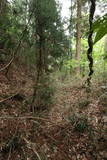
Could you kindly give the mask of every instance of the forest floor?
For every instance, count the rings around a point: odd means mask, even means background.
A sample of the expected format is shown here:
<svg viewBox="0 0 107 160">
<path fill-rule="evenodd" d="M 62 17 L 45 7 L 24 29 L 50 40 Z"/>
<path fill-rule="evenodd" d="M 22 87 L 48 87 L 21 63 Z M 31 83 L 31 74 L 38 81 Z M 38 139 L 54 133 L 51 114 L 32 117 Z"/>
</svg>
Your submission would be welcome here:
<svg viewBox="0 0 107 160">
<path fill-rule="evenodd" d="M 107 160 L 107 96 L 103 86 L 104 86 L 106 82 L 93 83 L 92 85 L 91 92 L 88 92 L 85 87 L 79 84 L 65 83 L 57 82 L 57 85 L 55 94 L 54 103 L 52 107 L 49 112 L 43 111 L 40 113 L 32 114 L 30 111 L 30 99 L 33 93 L 34 79 L 32 75 L 23 71 L 23 67 L 18 70 L 13 70 L 9 72 L 9 78 L 8 80 L 2 72 L 0 78 L 0 142 L 0 160 Z"/>
</svg>

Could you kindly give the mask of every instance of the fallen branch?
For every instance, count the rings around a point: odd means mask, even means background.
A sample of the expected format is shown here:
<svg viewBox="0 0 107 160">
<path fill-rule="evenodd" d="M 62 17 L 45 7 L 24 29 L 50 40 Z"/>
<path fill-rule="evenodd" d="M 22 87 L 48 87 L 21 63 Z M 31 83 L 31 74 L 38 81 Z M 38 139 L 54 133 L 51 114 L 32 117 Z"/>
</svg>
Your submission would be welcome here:
<svg viewBox="0 0 107 160">
<path fill-rule="evenodd" d="M 51 127 L 54 126 L 62 127 L 60 125 L 62 124 L 58 123 L 58 124 L 53 122 L 48 119 L 47 119 L 40 117 L 28 116 L 20 117 L 16 116 L 18 117 L 12 116 L 7 116 L 9 115 L 6 116 L 0 116 L 0 119 L 11 119 L 9 120 L 13 119 L 22 120 L 28 120 L 26 119 L 30 120 L 34 119 L 35 120 L 39 120 L 49 123 L 53 124 L 51 126 Z"/>
<path fill-rule="evenodd" d="M 32 119 L 41 120 L 49 122 L 53 124 L 54 124 L 58 125 L 56 123 L 52 122 L 49 121 L 49 119 L 41 118 L 41 117 L 27 116 L 22 117 L 8 116 L 2 116 L 4 117 L 0 116 L 0 119 L 22 119 L 20 120 L 25 119 L 23 120 L 28 119 Z"/>
<path fill-rule="evenodd" d="M 15 93 L 15 94 L 8 97 L 1 100 L 0 99 L 0 103 L 4 103 L 3 102 L 8 100 L 12 98 L 18 94 L 20 92 Z"/>
</svg>

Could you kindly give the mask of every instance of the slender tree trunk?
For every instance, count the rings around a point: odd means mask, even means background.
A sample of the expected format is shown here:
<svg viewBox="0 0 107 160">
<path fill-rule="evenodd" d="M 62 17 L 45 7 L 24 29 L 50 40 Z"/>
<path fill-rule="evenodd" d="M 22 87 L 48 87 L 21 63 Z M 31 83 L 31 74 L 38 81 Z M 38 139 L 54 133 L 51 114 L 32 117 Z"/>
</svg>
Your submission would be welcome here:
<svg viewBox="0 0 107 160">
<path fill-rule="evenodd" d="M 39 42 L 38 48 L 36 60 L 36 71 L 37 69 L 36 75 L 35 86 L 33 96 L 31 107 L 31 109 L 30 110 L 34 113 L 36 109 L 37 106 L 34 105 L 35 101 L 36 98 L 37 100 L 38 93 L 37 95 L 38 90 L 38 86 L 40 82 L 42 77 L 43 77 L 44 73 L 43 60 L 43 45 L 44 41 L 42 35 L 43 35 L 41 27 L 40 29 L 39 27 L 40 31 L 39 37 L 38 44 Z"/>
<path fill-rule="evenodd" d="M 80 74 L 80 60 L 81 46 L 81 0 L 77 0 L 77 18 L 76 31 L 77 32 L 76 39 L 76 58 L 78 65 L 78 67 L 76 69 L 76 73 L 79 74 Z"/>
<path fill-rule="evenodd" d="M 106 71 L 106 67 L 107 55 L 107 37 L 106 35 L 104 42 L 104 73 Z"/>
<path fill-rule="evenodd" d="M 71 13 L 70 18 L 70 22 L 69 35 L 70 35 L 69 40 L 69 58 L 72 59 L 72 53 L 73 55 L 72 50 L 72 46 L 73 32 L 73 3 L 72 5 L 73 1 L 71 0 L 71 9 L 70 10 L 71 12 L 70 15 Z"/>
<path fill-rule="evenodd" d="M 104 42 L 104 51 L 106 57 L 107 55 L 107 37 L 106 35 Z"/>
<path fill-rule="evenodd" d="M 5 0 L 0 0 L 0 15 L 5 14 L 4 11 L 6 9 L 7 1 Z"/>
</svg>

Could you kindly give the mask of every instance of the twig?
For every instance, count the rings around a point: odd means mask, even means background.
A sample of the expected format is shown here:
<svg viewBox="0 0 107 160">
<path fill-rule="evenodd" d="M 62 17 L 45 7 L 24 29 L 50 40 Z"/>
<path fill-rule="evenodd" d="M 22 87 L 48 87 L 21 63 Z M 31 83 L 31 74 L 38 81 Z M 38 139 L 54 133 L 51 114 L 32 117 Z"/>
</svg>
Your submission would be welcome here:
<svg viewBox="0 0 107 160">
<path fill-rule="evenodd" d="M 52 126 L 56 126 L 60 127 L 60 124 L 57 124 L 51 121 L 48 120 L 50 119 L 41 118 L 41 117 L 27 116 L 22 117 L 8 116 L 0 116 L 0 119 L 11 119 L 9 120 L 13 119 L 26 120 L 28 119 L 29 120 L 33 119 L 38 120 L 45 121 L 52 124 L 51 128 Z"/>
<path fill-rule="evenodd" d="M 14 53 L 13 56 L 9 63 L 7 65 L 0 69 L 0 72 L 6 69 L 10 66 L 14 59 Z"/>
<path fill-rule="evenodd" d="M 10 159 L 11 153 L 11 149 L 13 148 L 10 148 L 9 153 L 8 160 Z"/>
<path fill-rule="evenodd" d="M 5 49 L 1 49 L 0 47 L 0 51 L 4 53 L 8 53 L 7 52 Z"/>
<path fill-rule="evenodd" d="M 0 103 L 4 103 L 2 102 L 6 101 L 10 99 L 19 93 L 18 91 L 16 94 L 15 92 L 15 94 L 4 99 L 0 100 Z"/>
<path fill-rule="evenodd" d="M 35 148 L 32 148 L 33 151 L 37 156 L 39 160 L 42 160 L 39 155 Z"/>
<path fill-rule="evenodd" d="M 8 116 L 2 116 L 4 117 L 0 116 L 0 119 L 22 119 L 20 120 L 25 119 L 23 120 L 28 119 L 33 119 L 46 121 L 51 123 L 55 125 L 55 124 L 58 125 L 55 123 L 48 120 L 50 119 L 41 118 L 41 117 L 27 116 L 22 117 Z"/>
<path fill-rule="evenodd" d="M 26 142 L 28 146 L 27 147 L 33 150 L 33 151 L 36 155 L 38 158 L 38 160 L 42 160 L 39 155 L 35 148 L 34 144 L 35 146 L 35 144 L 29 141 L 24 137 L 22 137 L 25 142 Z"/>
<path fill-rule="evenodd" d="M 38 117 L 29 116 L 21 117 L 9 116 L 2 116 L 4 117 L 0 117 L 0 119 L 36 119 L 40 120 L 49 121 L 49 120 L 44 118 Z M 54 123 L 53 121 L 52 123 Z"/>
<path fill-rule="evenodd" d="M 16 129 L 14 134 L 12 138 L 11 139 L 11 140 L 14 139 L 14 138 L 17 134 L 19 122 L 16 127 Z M 10 160 L 10 156 L 12 152 L 10 151 L 12 151 L 12 147 L 10 147 L 9 153 L 8 160 Z"/>
</svg>

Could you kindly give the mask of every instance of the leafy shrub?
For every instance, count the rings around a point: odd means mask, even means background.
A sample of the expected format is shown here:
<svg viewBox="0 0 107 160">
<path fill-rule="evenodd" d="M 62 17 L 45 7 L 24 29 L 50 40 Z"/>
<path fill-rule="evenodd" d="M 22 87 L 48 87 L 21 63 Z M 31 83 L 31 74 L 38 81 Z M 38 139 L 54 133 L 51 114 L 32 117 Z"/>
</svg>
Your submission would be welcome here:
<svg viewBox="0 0 107 160">
<path fill-rule="evenodd" d="M 53 103 L 55 88 L 53 85 L 52 81 L 51 80 L 48 76 L 45 76 L 44 78 L 43 76 L 37 85 L 35 89 L 36 89 L 36 91 L 35 104 L 34 104 L 36 109 L 42 111 L 40 110 L 45 110 L 46 108 L 46 110 L 50 108 L 50 107 Z"/>
<path fill-rule="evenodd" d="M 86 99 L 81 100 L 78 104 L 78 107 L 81 108 L 85 108 L 90 104 L 90 100 Z"/>
<path fill-rule="evenodd" d="M 73 112 L 73 114 L 68 117 L 70 118 L 68 118 L 70 122 L 73 126 L 74 127 L 74 131 L 77 131 L 82 133 L 86 130 L 88 129 L 88 121 L 86 117 L 85 116 L 81 116 L 77 114 L 74 114 Z"/>
</svg>

